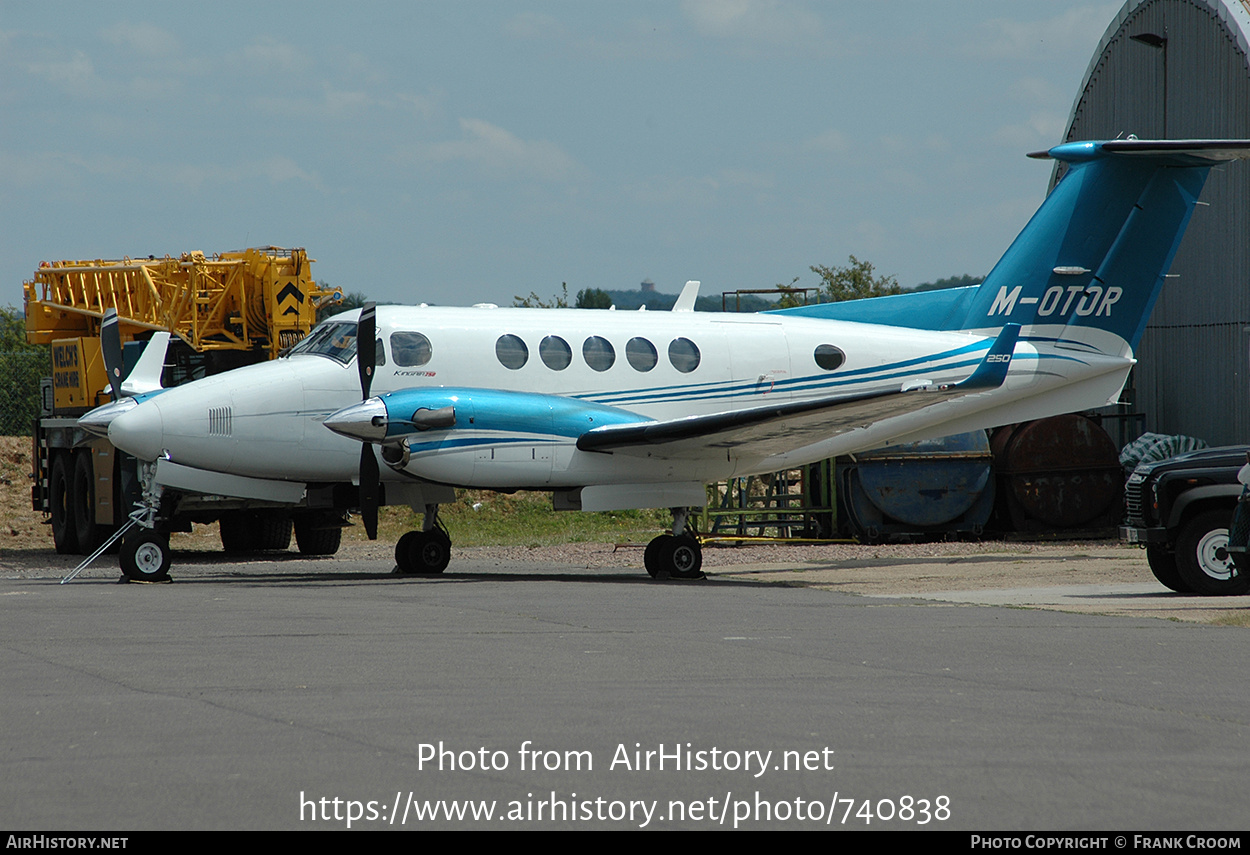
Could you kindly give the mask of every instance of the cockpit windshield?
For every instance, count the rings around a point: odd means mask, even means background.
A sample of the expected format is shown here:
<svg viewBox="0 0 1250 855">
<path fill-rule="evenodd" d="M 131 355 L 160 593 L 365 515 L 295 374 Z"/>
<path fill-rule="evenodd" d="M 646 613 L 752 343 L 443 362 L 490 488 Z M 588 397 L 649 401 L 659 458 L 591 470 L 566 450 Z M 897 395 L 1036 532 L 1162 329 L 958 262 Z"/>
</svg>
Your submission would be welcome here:
<svg viewBox="0 0 1250 855">
<path fill-rule="evenodd" d="M 353 322 L 334 322 L 324 324 L 317 327 L 291 350 L 290 355 L 305 354 L 313 354 L 325 356 L 346 364 L 356 355 L 356 337 L 357 325 Z"/>
</svg>

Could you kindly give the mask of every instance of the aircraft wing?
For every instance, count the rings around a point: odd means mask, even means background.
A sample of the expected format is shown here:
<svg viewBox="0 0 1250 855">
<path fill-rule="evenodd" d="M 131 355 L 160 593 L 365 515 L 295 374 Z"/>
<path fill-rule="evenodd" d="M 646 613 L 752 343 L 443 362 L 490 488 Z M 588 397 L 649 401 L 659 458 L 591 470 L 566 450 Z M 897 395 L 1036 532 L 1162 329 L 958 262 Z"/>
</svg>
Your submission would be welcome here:
<svg viewBox="0 0 1250 855">
<path fill-rule="evenodd" d="M 902 387 L 848 395 L 834 395 L 736 411 L 643 423 L 603 426 L 580 435 L 577 446 L 582 451 L 615 452 L 660 457 L 717 457 L 736 447 L 751 444 L 754 456 L 770 456 L 875 423 L 884 419 L 910 413 L 951 399 L 999 388 L 1005 379 L 1020 329 L 1018 324 L 1005 325 L 974 372 L 960 383 L 937 386 Z"/>
</svg>

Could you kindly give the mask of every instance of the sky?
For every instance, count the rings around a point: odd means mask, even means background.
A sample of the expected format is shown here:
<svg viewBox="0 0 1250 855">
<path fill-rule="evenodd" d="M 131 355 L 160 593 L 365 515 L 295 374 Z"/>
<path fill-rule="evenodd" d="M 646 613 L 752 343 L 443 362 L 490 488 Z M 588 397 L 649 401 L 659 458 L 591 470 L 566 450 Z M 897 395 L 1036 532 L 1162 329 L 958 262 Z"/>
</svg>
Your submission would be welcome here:
<svg viewBox="0 0 1250 855">
<path fill-rule="evenodd" d="M 985 275 L 1044 197 L 1051 168 L 1024 155 L 1060 142 L 1087 65 L 1120 2 L 994 0 L 859 2 L 752 0 L 560 2 L 75 2 L 0 0 L 0 305 L 21 305 L 21 285 L 42 260 L 136 257 L 270 245 L 307 247 L 317 279 L 380 301 L 458 305 L 585 288 L 634 289 L 644 278 L 675 294 L 687 279 L 702 280 L 702 294 L 816 281 L 811 265 L 844 265 L 852 254 L 907 287 L 955 274 Z"/>
</svg>

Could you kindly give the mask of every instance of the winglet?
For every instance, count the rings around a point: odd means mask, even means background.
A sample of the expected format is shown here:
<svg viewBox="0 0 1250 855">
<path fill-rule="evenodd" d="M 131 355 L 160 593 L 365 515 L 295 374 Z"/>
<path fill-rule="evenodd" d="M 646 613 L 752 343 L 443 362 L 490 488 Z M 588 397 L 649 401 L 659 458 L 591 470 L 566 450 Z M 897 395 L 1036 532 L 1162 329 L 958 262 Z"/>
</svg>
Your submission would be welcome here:
<svg viewBox="0 0 1250 855">
<path fill-rule="evenodd" d="M 1020 325 L 1012 323 L 1004 326 L 979 365 L 970 376 L 956 384 L 954 388 L 965 390 L 994 389 L 1002 385 L 1008 372 L 1020 330 Z"/>
<path fill-rule="evenodd" d="M 125 396 L 139 395 L 163 389 L 161 380 L 164 368 L 164 362 L 171 334 L 165 330 L 154 334 L 148 342 L 134 367 L 120 385 L 121 394 Z"/>
<path fill-rule="evenodd" d="M 701 282 L 694 279 L 686 282 L 681 293 L 675 303 L 672 309 L 673 312 L 689 312 L 694 310 Z"/>
</svg>

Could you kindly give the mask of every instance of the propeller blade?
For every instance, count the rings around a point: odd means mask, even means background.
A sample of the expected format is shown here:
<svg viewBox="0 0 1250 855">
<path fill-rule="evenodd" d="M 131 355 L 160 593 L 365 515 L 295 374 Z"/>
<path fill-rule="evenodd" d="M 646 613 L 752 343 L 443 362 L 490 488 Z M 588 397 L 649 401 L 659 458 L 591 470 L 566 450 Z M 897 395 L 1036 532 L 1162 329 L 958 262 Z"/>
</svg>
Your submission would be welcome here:
<svg viewBox="0 0 1250 855">
<path fill-rule="evenodd" d="M 359 317 L 356 338 L 357 346 L 357 361 L 363 400 L 369 398 L 376 360 L 376 314 L 374 302 L 364 304 Z"/>
<path fill-rule="evenodd" d="M 114 401 L 119 401 L 122 397 L 121 385 L 123 377 L 124 364 L 118 316 L 115 308 L 109 308 L 105 313 L 102 320 L 100 334 L 102 355 L 106 369 Z"/>
<path fill-rule="evenodd" d="M 377 540 L 378 513 L 380 496 L 380 479 L 379 468 L 372 444 L 366 442 L 361 444 L 359 500 L 361 516 L 369 540 Z"/>
</svg>

